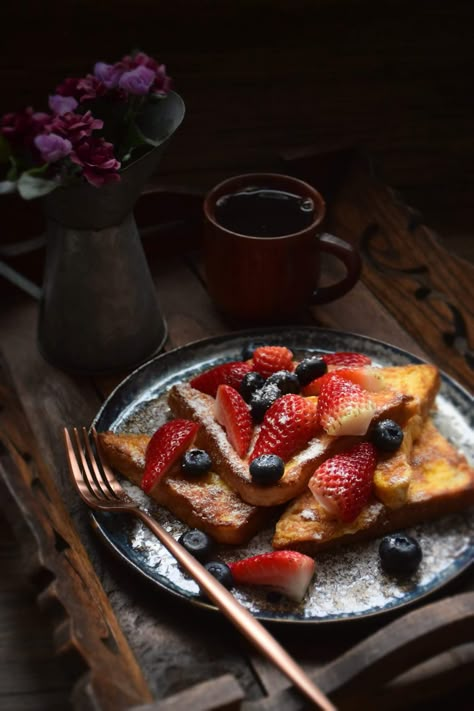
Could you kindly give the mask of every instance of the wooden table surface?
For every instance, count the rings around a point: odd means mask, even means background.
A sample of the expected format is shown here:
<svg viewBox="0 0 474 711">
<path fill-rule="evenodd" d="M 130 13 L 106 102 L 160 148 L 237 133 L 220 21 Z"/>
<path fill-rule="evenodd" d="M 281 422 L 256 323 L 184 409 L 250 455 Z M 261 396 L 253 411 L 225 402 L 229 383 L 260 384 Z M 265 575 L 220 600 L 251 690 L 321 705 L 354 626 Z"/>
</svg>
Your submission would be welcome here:
<svg viewBox="0 0 474 711">
<path fill-rule="evenodd" d="M 196 709 L 245 708 L 267 694 L 271 704 L 257 708 L 302 708 L 292 696 L 276 694 L 286 683 L 269 665 L 253 653 L 222 618 L 194 611 L 156 591 L 113 558 L 92 534 L 87 514 L 67 482 L 60 425 L 89 425 L 101 402 L 125 373 L 103 378 L 76 377 L 58 370 L 44 361 L 38 352 L 35 337 L 38 304 L 11 285 L 2 284 L 6 306 L 0 316 L 1 347 L 0 424 L 4 446 L 0 453 L 5 518 L 1 517 L 3 574 L 0 585 L 0 707 L 13 711 L 90 708 L 98 701 L 101 709 L 138 708 L 182 709 L 192 703 Z M 330 305 L 306 310 L 295 323 L 342 329 L 382 339 L 436 363 L 471 392 L 473 387 L 474 320 L 473 304 L 474 265 L 447 250 L 415 213 L 372 173 L 366 159 L 353 151 L 320 156 L 308 151 L 282 156 L 282 169 L 324 185 L 331 196 L 327 228 L 360 247 L 364 263 L 363 278 L 350 294 Z M 147 226 L 159 204 L 178 206 L 183 225 L 168 227 L 169 235 L 148 230 L 144 243 L 169 331 L 166 350 L 209 336 L 230 332 L 233 328 L 217 313 L 207 293 L 201 266 L 199 204 L 200 193 L 143 198 L 136 213 L 140 225 Z M 366 683 L 364 696 L 339 695 L 340 708 L 439 708 L 446 692 L 459 708 L 468 708 L 468 679 L 472 678 L 473 648 L 464 638 L 416 675 L 370 694 Z M 276 630 L 277 636 L 303 663 L 329 691 L 337 674 L 321 668 L 388 623 L 384 620 L 348 628 L 312 631 Z M 89 595 L 65 592 L 65 560 L 74 574 L 91 583 Z M 473 589 L 471 573 L 452 583 L 434 602 Z M 90 619 L 95 603 L 104 611 L 104 618 L 80 621 L 82 608 Z M 333 278 L 337 271 L 330 261 L 324 266 L 327 278 Z M 77 535 L 86 553 L 78 553 Z M 108 669 L 110 685 L 101 676 Z"/>
</svg>

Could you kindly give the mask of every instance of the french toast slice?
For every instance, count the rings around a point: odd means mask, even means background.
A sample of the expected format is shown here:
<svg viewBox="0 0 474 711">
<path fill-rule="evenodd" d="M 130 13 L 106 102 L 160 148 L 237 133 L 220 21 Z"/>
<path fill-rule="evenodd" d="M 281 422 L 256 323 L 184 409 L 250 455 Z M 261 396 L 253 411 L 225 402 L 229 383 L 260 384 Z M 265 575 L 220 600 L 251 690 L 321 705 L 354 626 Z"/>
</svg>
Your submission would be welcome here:
<svg viewBox="0 0 474 711">
<path fill-rule="evenodd" d="M 435 398 L 440 386 L 440 377 L 438 369 L 430 364 L 395 366 L 381 368 L 382 378 L 385 384 L 389 389 L 410 394 L 411 400 L 406 403 L 405 411 L 409 419 L 404 423 L 399 420 L 399 424 L 403 425 L 404 437 L 401 447 L 395 454 L 384 455 L 380 452 L 378 465 L 374 478 L 374 491 L 377 498 L 389 508 L 399 508 L 406 502 L 412 473 L 409 459 L 413 444 L 419 437 L 424 423 L 435 404 Z"/>
<path fill-rule="evenodd" d="M 467 461 L 438 431 L 431 420 L 427 420 L 410 454 L 411 477 L 406 500 L 403 506 L 391 510 L 374 497 L 352 523 L 344 523 L 331 517 L 308 490 L 290 504 L 277 522 L 273 542 L 275 549 L 292 549 L 312 555 L 320 551 L 345 543 L 369 539 L 451 513 L 465 509 L 474 504 L 474 470 Z"/>
<path fill-rule="evenodd" d="M 248 460 L 240 458 L 228 441 L 224 430 L 216 421 L 214 411 L 214 398 L 193 388 L 189 383 L 179 383 L 171 388 L 168 397 L 168 404 L 174 416 L 192 420 L 201 425 L 198 437 L 199 446 L 209 452 L 217 470 L 226 483 L 239 494 L 245 502 L 258 506 L 275 506 L 287 502 L 304 491 L 313 472 L 323 460 L 348 447 L 354 437 L 332 437 L 323 432 L 309 442 L 308 446 L 286 463 L 283 477 L 276 484 L 264 486 L 254 483 L 249 471 Z M 391 418 L 403 425 L 422 409 L 427 411 L 431 408 L 439 383 L 438 371 L 433 365 L 398 366 L 397 368 L 379 369 L 387 388 L 371 394 L 376 406 L 373 422 L 383 418 Z M 395 480 L 387 477 L 383 478 L 380 474 L 380 487 L 388 491 Z M 402 493 L 409 486 L 406 479 L 398 479 L 399 499 L 403 499 Z M 259 431 L 256 425 L 255 437 Z"/>
<path fill-rule="evenodd" d="M 207 533 L 216 541 L 223 544 L 244 544 L 268 523 L 273 513 L 271 509 L 259 508 L 245 503 L 216 473 L 212 472 L 199 476 L 187 476 L 182 473 L 179 466 L 176 465 L 154 485 L 150 495 L 155 501 L 166 508 L 180 520 Z M 141 434 L 120 434 L 112 432 L 102 432 L 98 434 L 101 452 L 111 467 L 115 469 L 133 483 L 140 487 L 145 465 L 145 455 L 150 436 Z"/>
<path fill-rule="evenodd" d="M 421 416 L 422 420 L 426 419 L 433 407 L 440 385 L 440 375 L 437 367 L 430 364 L 413 364 L 404 366 L 388 366 L 380 369 L 384 384 L 393 391 L 410 395 L 411 401 L 405 406 L 405 414 L 408 420 L 415 415 Z M 397 419 L 401 425 L 405 424 Z"/>
<path fill-rule="evenodd" d="M 262 507 L 275 506 L 286 502 L 305 489 L 313 468 L 313 462 L 322 462 L 334 448 L 342 443 L 328 435 L 324 435 L 312 441 L 306 451 L 310 456 L 305 458 L 301 455 L 295 457 L 286 464 L 283 477 L 275 484 L 268 486 L 254 483 L 250 475 L 248 461 L 240 458 L 228 440 L 224 430 L 216 421 L 214 413 L 214 398 L 193 388 L 187 383 L 181 383 L 172 387 L 168 396 L 168 403 L 172 412 L 176 416 L 197 422 L 201 425 L 196 440 L 197 445 L 208 452 L 221 478 L 249 504 Z"/>
</svg>

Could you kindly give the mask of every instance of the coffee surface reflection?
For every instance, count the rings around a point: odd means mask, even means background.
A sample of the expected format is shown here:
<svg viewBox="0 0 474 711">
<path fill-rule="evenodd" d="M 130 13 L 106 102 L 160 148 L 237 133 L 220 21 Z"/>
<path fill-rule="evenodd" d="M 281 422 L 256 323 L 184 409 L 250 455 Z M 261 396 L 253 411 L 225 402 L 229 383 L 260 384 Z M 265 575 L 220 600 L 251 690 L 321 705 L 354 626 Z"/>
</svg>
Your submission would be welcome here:
<svg viewBox="0 0 474 711">
<path fill-rule="evenodd" d="M 271 188 L 249 187 L 240 191 L 223 195 L 215 203 L 215 219 L 224 228 L 238 234 L 259 237 L 275 237 L 287 235 L 299 232 L 310 226 L 314 219 L 315 209 L 313 199 L 292 193 Z"/>
</svg>

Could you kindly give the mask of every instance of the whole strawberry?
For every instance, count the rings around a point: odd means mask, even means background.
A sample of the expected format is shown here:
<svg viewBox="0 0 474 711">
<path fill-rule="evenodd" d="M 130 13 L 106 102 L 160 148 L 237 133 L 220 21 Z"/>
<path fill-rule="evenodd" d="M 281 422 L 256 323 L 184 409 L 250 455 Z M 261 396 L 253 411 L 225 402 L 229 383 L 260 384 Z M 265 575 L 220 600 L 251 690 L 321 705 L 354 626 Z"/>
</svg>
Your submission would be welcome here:
<svg viewBox="0 0 474 711">
<path fill-rule="evenodd" d="M 285 347 L 277 346 L 263 346 L 256 349 L 253 354 L 253 370 L 259 373 L 266 378 L 279 371 L 293 371 L 295 365 L 293 361 L 293 355 L 292 351 Z"/>
<path fill-rule="evenodd" d="M 216 397 L 218 387 L 222 384 L 228 385 L 238 390 L 245 375 L 253 370 L 251 364 L 240 361 L 234 361 L 219 365 L 196 376 L 190 381 L 190 385 L 194 388 L 213 397 Z"/>
<path fill-rule="evenodd" d="M 318 467 L 312 476 L 308 485 L 316 500 L 330 513 L 340 520 L 348 523 L 355 520 L 369 500 L 371 495 L 373 479 L 377 461 L 375 446 L 368 442 L 360 442 L 347 451 L 329 458 Z"/>
<path fill-rule="evenodd" d="M 263 454 L 275 454 L 286 462 L 306 445 L 316 434 L 319 428 L 318 424 L 317 407 L 313 401 L 296 394 L 287 394 L 276 400 L 270 407 L 265 414 L 259 434 L 253 450 L 250 456 L 250 461 Z"/>
<path fill-rule="evenodd" d="M 355 383 L 339 376 L 337 370 L 328 376 L 324 376 L 324 382 L 320 390 L 317 407 L 319 422 L 322 428 L 331 436 L 355 435 L 365 435 L 376 410 L 376 405 L 368 392 Z"/>
</svg>

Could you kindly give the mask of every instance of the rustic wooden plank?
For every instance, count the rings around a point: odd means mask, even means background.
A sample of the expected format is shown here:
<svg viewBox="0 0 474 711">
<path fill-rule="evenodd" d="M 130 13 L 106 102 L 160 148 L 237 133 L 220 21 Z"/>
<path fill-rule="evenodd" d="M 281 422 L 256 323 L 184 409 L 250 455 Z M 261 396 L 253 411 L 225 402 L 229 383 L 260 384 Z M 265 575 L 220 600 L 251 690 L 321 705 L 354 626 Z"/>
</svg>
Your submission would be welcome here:
<svg viewBox="0 0 474 711">
<path fill-rule="evenodd" d="M 153 696 L 158 699 L 171 695 L 187 687 L 219 676 L 227 672 L 234 674 L 250 697 L 258 695 L 258 684 L 245 659 L 241 656 L 237 634 L 227 621 L 217 618 L 211 630 L 206 615 L 159 592 L 109 555 L 92 531 L 88 512 L 69 483 L 60 433 L 62 425 L 89 424 L 100 403 L 96 390 L 88 380 L 73 378 L 50 367 L 38 354 L 35 342 L 36 305 L 27 300 L 20 300 L 18 307 L 0 316 L 0 323 L 5 339 L 1 346 L 9 362 L 13 364 L 12 377 L 20 393 L 26 414 L 34 426 L 34 431 L 45 465 L 54 478 L 54 483 L 74 520 L 74 524 L 115 614 L 120 620 L 121 630 L 140 662 Z M 34 526 L 37 515 L 31 498 L 22 497 L 22 492 L 15 486 L 16 496 L 24 504 L 23 517 Z M 11 429 L 10 418 L 5 415 L 5 430 L 21 451 L 28 451 L 15 428 Z M 80 698 L 88 698 L 89 690 L 78 685 L 79 697 L 72 702 L 80 705 Z M 44 598 L 46 606 L 55 601 L 56 591 L 52 588 L 52 595 Z M 106 675 L 103 679 L 104 694 L 111 694 Z M 45 406 L 48 418 L 40 416 Z M 16 478 L 12 472 L 8 479 Z M 183 666 L 188 669 L 183 676 Z M 220 656 L 216 660 L 216 648 Z"/>
<path fill-rule="evenodd" d="M 0 579 L 0 708 L 12 711 L 69 711 L 70 681 L 54 654 L 50 622 L 38 609 L 35 603 L 35 588 L 25 581 L 21 561 L 18 555 L 14 536 L 8 523 L 0 512 L 0 568 L 2 572 Z"/>
<path fill-rule="evenodd" d="M 183 610 L 166 600 L 166 610 L 174 616 L 171 623 L 152 591 L 146 593 L 144 588 L 100 552 L 91 538 L 87 518 L 68 488 L 64 475 L 64 467 L 60 465 L 56 482 L 73 514 L 75 522 L 126 634 L 149 676 L 153 677 L 151 686 L 157 696 L 170 698 L 185 687 L 222 674 L 227 669 L 234 671 L 251 697 L 256 695 L 256 682 L 236 651 L 236 640 L 232 632 L 219 623 L 215 630 L 210 630 L 207 622 L 187 610 Z M 76 379 L 49 368 L 36 353 L 34 337 L 36 309 L 27 303 L 12 310 L 1 318 L 9 362 L 14 364 L 14 378 L 46 461 L 56 468 L 64 458 L 55 428 L 61 423 L 88 424 L 100 401 L 90 381 Z M 163 307 L 170 324 L 170 345 L 179 345 L 203 336 L 226 332 L 229 328 L 211 308 L 204 286 L 197 278 L 193 259 L 187 262 L 177 261 L 159 264 L 157 270 L 157 287 L 163 299 Z M 397 321 L 388 315 L 364 285 L 360 284 L 352 294 L 348 304 L 332 304 L 324 321 L 316 312 L 316 321 L 327 326 L 344 328 L 348 318 L 353 326 L 360 323 L 360 331 L 379 337 L 380 333 L 390 334 Z M 370 322 L 364 326 L 364 312 L 371 314 Z M 183 677 L 183 664 L 189 666 L 190 673 Z M 49 418 L 41 417 L 45 402 Z M 219 648 L 220 658 L 216 663 L 214 648 Z M 161 649 L 167 649 L 168 659 L 163 659 Z M 397 339 L 403 337 L 403 330 L 399 329 Z M 381 316 L 373 318 L 373 310 Z M 201 661 L 196 669 L 195 659 Z"/>
<path fill-rule="evenodd" d="M 159 702 L 135 707 L 129 711 L 180 711 L 191 708 L 195 711 L 237 711 L 240 707 L 243 696 L 242 690 L 233 676 L 228 674 L 208 682 L 204 682 L 167 698 Z"/>
<path fill-rule="evenodd" d="M 415 703 L 424 702 L 442 693 L 463 685 L 469 680 L 468 670 L 472 667 L 472 632 L 474 618 L 474 592 L 467 592 L 435 602 L 405 614 L 377 631 L 313 674 L 313 679 L 342 711 L 355 711 L 361 708 L 378 709 L 383 700 L 383 708 L 398 709 L 401 703 L 408 709 Z M 294 689 L 288 688 L 277 692 L 260 701 L 244 702 L 242 711 L 262 711 L 281 708 L 287 711 L 297 711 L 304 707 L 301 699 L 297 697 Z M 442 657 L 438 654 L 456 648 Z M 436 682 L 441 673 L 440 686 Z M 408 670 L 406 677 L 399 676 Z M 392 679 L 396 681 L 387 686 Z"/>
<path fill-rule="evenodd" d="M 428 228 L 419 222 L 419 217 L 388 188 L 370 174 L 360 162 L 354 168 L 336 199 L 331 215 L 332 223 L 340 236 L 359 244 L 364 260 L 362 280 L 398 322 L 401 327 L 416 340 L 422 335 L 424 347 L 430 358 L 468 388 L 473 388 L 474 381 L 474 266 L 448 253 L 445 247 Z"/>
<path fill-rule="evenodd" d="M 38 580 L 40 605 L 54 618 L 55 649 L 66 661 L 77 681 L 87 670 L 90 678 L 84 686 L 92 702 L 101 704 L 104 709 L 124 709 L 140 700 L 150 700 L 151 695 L 140 670 L 130 650 L 108 601 L 94 573 L 87 555 L 77 535 L 52 478 L 45 465 L 20 405 L 13 391 L 3 363 L 0 373 L 1 410 L 0 415 L 2 421 L 0 470 L 8 501 L 7 513 L 20 538 L 29 546 L 28 566 L 31 576 Z M 83 696 L 78 705 L 85 709 L 90 706 Z"/>
</svg>

